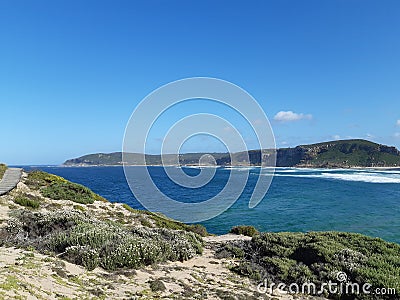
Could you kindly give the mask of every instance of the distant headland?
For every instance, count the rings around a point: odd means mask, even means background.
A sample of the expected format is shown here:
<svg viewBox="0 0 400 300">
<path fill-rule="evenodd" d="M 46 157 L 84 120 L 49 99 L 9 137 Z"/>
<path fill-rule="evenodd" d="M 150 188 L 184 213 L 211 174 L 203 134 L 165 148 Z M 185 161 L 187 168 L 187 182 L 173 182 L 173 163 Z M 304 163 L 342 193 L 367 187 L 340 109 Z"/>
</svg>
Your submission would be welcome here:
<svg viewBox="0 0 400 300">
<path fill-rule="evenodd" d="M 397 148 L 380 144 L 365 140 L 359 139 L 351 139 L 349 140 L 338 140 L 306 145 L 300 145 L 293 148 L 281 148 L 274 150 L 269 149 L 265 150 L 254 150 L 232 153 L 211 153 L 217 166 L 261 166 L 262 155 L 270 156 L 276 150 L 276 167 L 301 167 L 324 168 L 391 167 L 400 167 L 400 152 Z M 174 161 L 176 154 L 156 155 L 133 153 L 125 153 L 123 162 L 123 157 L 122 152 L 115 152 L 113 153 L 99 153 L 86 155 L 65 161 L 63 165 L 68 166 L 105 166 L 132 165 L 142 165 L 144 160 L 150 165 L 160 165 L 164 164 L 173 165 L 178 165 Z M 186 153 L 184 154 L 179 154 L 179 165 L 199 165 L 199 159 L 208 153 Z M 207 161 L 200 164 L 207 165 Z"/>
</svg>

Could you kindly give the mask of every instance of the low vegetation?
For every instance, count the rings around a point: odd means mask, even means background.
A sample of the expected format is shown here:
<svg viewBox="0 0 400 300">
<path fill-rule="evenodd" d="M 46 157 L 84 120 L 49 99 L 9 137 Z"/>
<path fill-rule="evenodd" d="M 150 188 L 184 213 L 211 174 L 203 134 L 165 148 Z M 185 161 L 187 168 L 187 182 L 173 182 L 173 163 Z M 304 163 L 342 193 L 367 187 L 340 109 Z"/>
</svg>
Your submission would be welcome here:
<svg viewBox="0 0 400 300">
<path fill-rule="evenodd" d="M 254 235 L 259 234 L 259 232 L 255 227 L 251 226 L 243 225 L 238 225 L 240 226 L 235 226 L 231 228 L 230 233 L 239 235 L 243 235 L 251 237 L 256 236 Z"/>
<path fill-rule="evenodd" d="M 36 209 L 39 208 L 40 204 L 40 202 L 39 197 L 35 197 L 30 195 L 19 195 L 15 197 L 14 200 L 15 203 L 25 207 L 30 208 Z"/>
<path fill-rule="evenodd" d="M 173 261 L 180 260 L 186 260 L 202 252 L 202 241 L 200 236 L 190 232 L 178 231 L 161 228 L 151 228 L 139 227 L 129 229 L 117 223 L 97 220 L 86 213 L 76 210 L 68 210 L 63 209 L 49 212 L 36 212 L 24 210 L 15 211 L 13 217 L 8 223 L 7 227 L 1 231 L 0 235 L 2 243 L 9 246 L 32 247 L 43 253 L 54 253 L 70 262 L 82 265 L 91 270 L 99 266 L 107 270 L 114 270 L 122 268 L 135 268 L 169 260 Z"/>
<path fill-rule="evenodd" d="M 7 168 L 8 167 L 4 164 L 0 164 L 0 180 L 1 180 Z"/>
<path fill-rule="evenodd" d="M 55 175 L 40 171 L 34 171 L 29 173 L 26 183 L 31 189 L 40 190 L 41 194 L 45 197 L 56 200 L 70 200 L 77 203 L 84 204 L 91 204 L 95 201 L 106 201 L 105 199 L 91 191 L 91 190 L 84 186 L 79 184 L 73 183 L 61 177 Z"/>
<path fill-rule="evenodd" d="M 357 283 L 361 286 L 366 283 L 371 284 L 373 288 L 392 288 L 400 292 L 400 245 L 387 242 L 381 239 L 368 237 L 360 234 L 335 232 L 311 232 L 306 234 L 300 233 L 261 233 L 253 237 L 251 241 L 241 245 L 242 253 L 237 249 L 239 245 L 232 245 L 230 249 L 225 245 L 223 250 L 243 254 L 243 258 L 233 270 L 238 273 L 259 281 L 266 278 L 273 282 L 296 283 L 301 284 L 311 282 L 319 286 L 330 281 L 339 283 L 337 276 L 338 272 L 345 272 L 348 282 Z M 357 295 L 357 299 L 399 299 L 394 295 L 378 296 L 365 294 Z M 355 295 L 342 295 L 341 299 L 356 299 Z M 335 299 L 338 295 L 326 293 L 325 295 Z"/>
<path fill-rule="evenodd" d="M 13 209 L 7 224 L 0 232 L 0 245 L 33 248 L 43 253 L 53 254 L 65 259 L 70 262 L 81 265 L 91 270 L 99 266 L 107 270 L 114 270 L 126 268 L 136 268 L 165 261 L 183 261 L 203 252 L 203 247 L 201 235 L 207 235 L 205 228 L 200 225 L 187 225 L 167 218 L 161 215 L 145 211 L 135 210 L 126 205 L 119 208 L 113 205 L 92 205 L 96 201 L 107 201 L 84 186 L 73 183 L 61 177 L 40 171 L 30 172 L 24 182 L 31 191 L 14 194 L 12 202 L 29 209 Z M 79 204 L 64 207 L 52 200 L 69 200 Z M 34 210 L 42 207 L 45 210 Z M 98 208 L 101 212 L 94 213 Z M 124 209 L 130 212 L 124 213 Z"/>
</svg>

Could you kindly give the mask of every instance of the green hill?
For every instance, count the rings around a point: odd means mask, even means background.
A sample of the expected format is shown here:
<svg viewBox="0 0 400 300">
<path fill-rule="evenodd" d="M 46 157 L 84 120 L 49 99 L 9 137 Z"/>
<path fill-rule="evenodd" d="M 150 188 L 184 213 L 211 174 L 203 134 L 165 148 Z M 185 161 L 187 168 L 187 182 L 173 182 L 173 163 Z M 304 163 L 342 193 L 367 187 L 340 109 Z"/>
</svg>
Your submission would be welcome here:
<svg viewBox="0 0 400 300">
<path fill-rule="evenodd" d="M 302 153 L 301 159 L 296 165 L 307 166 L 332 167 L 395 167 L 400 166 L 400 151 L 393 147 L 383 145 L 360 139 L 354 140 L 345 140 L 321 143 L 309 145 L 304 145 L 297 147 Z"/>
<path fill-rule="evenodd" d="M 292 148 L 281 148 L 276 150 L 276 155 L 277 159 L 276 166 L 281 167 L 316 167 L 335 168 L 339 167 L 343 168 L 354 167 L 400 167 L 400 151 L 393 147 L 383 145 L 360 139 L 346 140 L 332 141 L 307 145 L 302 145 Z M 249 150 L 251 151 L 239 152 L 231 154 L 227 153 L 212 153 L 217 165 L 224 166 L 235 165 L 260 165 L 261 161 L 261 151 L 264 154 L 274 150 Z M 120 152 L 106 154 L 102 153 L 86 155 L 78 158 L 67 160 L 63 165 L 122 165 L 122 153 Z M 179 154 L 179 160 L 181 165 L 197 165 L 200 158 L 206 153 L 187 153 L 185 154 Z M 130 153 L 125 156 L 125 163 L 129 165 L 139 165 L 143 160 L 143 154 Z M 157 165 L 162 165 L 161 155 L 145 155 L 146 164 Z M 174 154 L 164 155 L 164 164 L 175 164 L 173 160 Z"/>
</svg>

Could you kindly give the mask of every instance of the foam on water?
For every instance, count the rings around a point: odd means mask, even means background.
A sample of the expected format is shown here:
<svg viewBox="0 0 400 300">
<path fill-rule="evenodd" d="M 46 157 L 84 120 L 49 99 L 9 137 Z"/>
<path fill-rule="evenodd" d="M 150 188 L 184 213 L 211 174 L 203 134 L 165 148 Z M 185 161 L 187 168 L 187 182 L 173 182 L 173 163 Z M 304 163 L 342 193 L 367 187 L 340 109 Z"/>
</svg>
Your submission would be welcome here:
<svg viewBox="0 0 400 300">
<path fill-rule="evenodd" d="M 374 170 L 373 172 L 369 170 L 356 170 L 358 171 L 350 170 L 331 170 L 319 169 L 316 173 L 315 169 L 313 172 L 318 174 L 307 174 L 296 172 L 291 173 L 291 174 L 280 171 L 274 175 L 276 176 L 287 177 L 316 178 L 341 180 L 348 181 L 354 181 L 372 183 L 400 183 L 400 173 L 395 172 L 379 171 Z M 263 173 L 259 175 L 264 175 Z"/>
<path fill-rule="evenodd" d="M 257 167 L 240 167 L 232 166 L 230 167 L 223 167 L 222 169 L 228 170 L 243 171 L 247 171 L 257 169 Z"/>
<path fill-rule="evenodd" d="M 382 174 L 374 173 L 364 173 L 342 174 L 333 174 L 323 173 L 322 175 L 328 178 L 351 181 L 357 181 L 373 183 L 400 183 L 400 177 L 395 178 L 395 177 L 390 176 L 386 176 Z"/>
</svg>

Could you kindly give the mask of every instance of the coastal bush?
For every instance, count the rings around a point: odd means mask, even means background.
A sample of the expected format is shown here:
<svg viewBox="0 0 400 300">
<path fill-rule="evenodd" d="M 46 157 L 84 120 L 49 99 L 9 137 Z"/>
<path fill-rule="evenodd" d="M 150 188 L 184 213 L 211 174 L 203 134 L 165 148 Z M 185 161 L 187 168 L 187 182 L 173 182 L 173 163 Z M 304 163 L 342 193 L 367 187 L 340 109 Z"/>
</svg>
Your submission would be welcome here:
<svg viewBox="0 0 400 300">
<path fill-rule="evenodd" d="M 257 229 L 254 227 L 253 226 L 239 225 L 240 226 L 235 226 L 230 229 L 230 233 L 238 235 L 243 235 L 247 236 L 252 237 L 259 233 Z"/>
<path fill-rule="evenodd" d="M 226 243 L 221 247 L 216 250 L 216 255 L 215 253 L 216 258 L 243 258 L 245 255 L 244 251 L 241 246 L 235 245 L 238 243 Z"/>
<path fill-rule="evenodd" d="M 40 204 L 40 203 L 36 197 L 31 197 L 19 195 L 20 196 L 16 196 L 13 200 L 15 203 L 25 207 L 36 209 L 39 208 Z"/>
<path fill-rule="evenodd" d="M 67 182 L 53 182 L 48 186 L 42 189 L 41 192 L 43 196 L 56 200 L 70 200 L 77 203 L 84 204 L 91 204 L 95 201 L 92 196 L 92 192 L 87 188 L 81 185 Z"/>
<path fill-rule="evenodd" d="M 91 248 L 85 245 L 86 246 L 75 245 L 77 246 L 71 246 L 66 248 L 62 256 L 65 259 L 70 262 L 84 266 L 84 267 L 90 271 L 95 269 L 99 264 L 99 256 L 98 252 Z"/>
<path fill-rule="evenodd" d="M 0 232 L 3 243 L 14 246 L 33 247 L 42 252 L 52 252 L 71 262 L 82 265 L 91 270 L 99 266 L 108 270 L 115 270 L 121 268 L 137 268 L 144 265 L 148 265 L 168 260 L 174 261 L 178 260 L 184 261 L 202 252 L 202 240 L 200 236 L 191 232 L 175 231 L 163 228 L 150 228 L 140 227 L 128 229 L 120 224 L 108 221 L 101 221 L 94 218 L 85 212 L 74 210 L 59 210 L 48 212 L 34 212 L 25 210 L 15 212 L 9 221 L 7 227 Z"/>
<path fill-rule="evenodd" d="M 190 224 L 192 225 L 187 225 L 187 231 L 190 231 L 195 233 L 203 237 L 209 236 L 209 234 L 204 226 L 200 224 Z"/>
<path fill-rule="evenodd" d="M 261 233 L 253 237 L 251 241 L 244 243 L 242 247 L 245 254 L 244 258 L 234 270 L 238 273 L 253 278 L 269 278 L 276 282 L 297 283 L 302 284 L 308 282 L 312 282 L 319 286 L 330 281 L 340 283 L 336 277 L 339 272 L 345 272 L 349 281 L 353 283 L 357 283 L 361 286 L 367 282 L 375 288 L 394 288 L 398 293 L 400 289 L 400 245 L 387 242 L 381 239 L 369 237 L 360 234 L 337 232 L 311 232 L 306 234 L 300 233 Z M 399 294 L 395 295 L 378 296 L 369 294 L 361 295 L 345 295 L 343 299 L 399 299 Z M 333 294 L 329 296 L 334 298 L 338 296 Z"/>
<path fill-rule="evenodd" d="M 78 210 L 83 212 L 87 210 L 82 206 L 80 205 L 75 205 L 74 204 L 73 209 Z"/>
<path fill-rule="evenodd" d="M 108 201 L 91 191 L 90 189 L 84 186 L 79 184 L 73 183 L 59 176 L 40 171 L 31 171 L 28 175 L 26 183 L 29 187 L 33 189 L 40 190 L 43 196 L 56 200 L 70 200 L 77 203 L 84 204 L 91 204 L 95 201 Z"/>
<path fill-rule="evenodd" d="M 151 288 L 152 292 L 162 292 L 166 290 L 166 288 L 164 284 L 161 280 L 157 279 L 149 282 L 150 290 Z"/>
<path fill-rule="evenodd" d="M 59 176 L 41 171 L 36 170 L 34 171 L 29 172 L 25 183 L 31 188 L 36 190 L 41 188 L 42 187 L 50 185 L 51 183 L 58 182 L 67 182 L 67 180 Z"/>
</svg>

